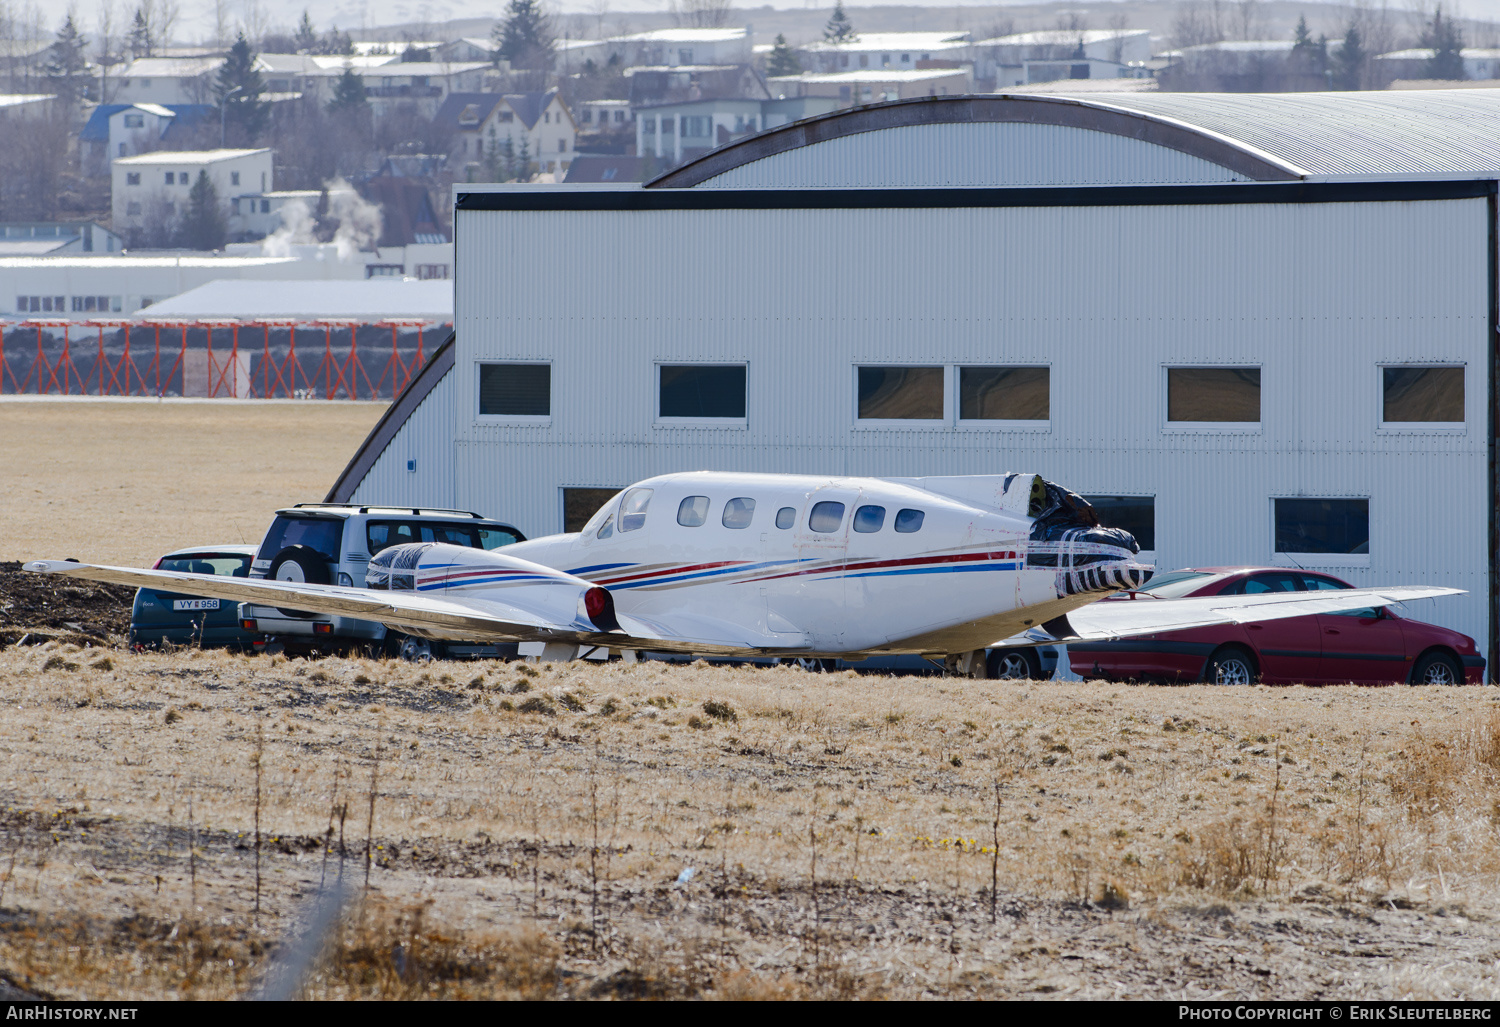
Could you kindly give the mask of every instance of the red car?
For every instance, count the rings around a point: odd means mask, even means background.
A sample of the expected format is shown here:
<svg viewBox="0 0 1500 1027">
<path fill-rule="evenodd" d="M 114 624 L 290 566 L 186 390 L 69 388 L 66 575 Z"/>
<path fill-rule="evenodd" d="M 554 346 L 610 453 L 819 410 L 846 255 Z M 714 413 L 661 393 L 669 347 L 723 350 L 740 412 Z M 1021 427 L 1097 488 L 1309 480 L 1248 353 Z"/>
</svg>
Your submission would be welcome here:
<svg viewBox="0 0 1500 1027">
<path fill-rule="evenodd" d="M 1482 684 L 1485 665 L 1472 637 L 1404 616 L 1389 607 L 1363 609 L 1335 615 L 1319 614 L 1253 623 L 1172 631 L 1120 642 L 1071 644 L 1067 648 L 1072 671 L 1087 679 L 1175 681 L 1199 681 L 1227 685 L 1251 684 L 1340 683 Z M 1352 588 L 1348 583 L 1324 573 L 1282 568 L 1192 568 L 1157 575 L 1133 597 L 1124 594 L 1104 602 Z"/>
</svg>

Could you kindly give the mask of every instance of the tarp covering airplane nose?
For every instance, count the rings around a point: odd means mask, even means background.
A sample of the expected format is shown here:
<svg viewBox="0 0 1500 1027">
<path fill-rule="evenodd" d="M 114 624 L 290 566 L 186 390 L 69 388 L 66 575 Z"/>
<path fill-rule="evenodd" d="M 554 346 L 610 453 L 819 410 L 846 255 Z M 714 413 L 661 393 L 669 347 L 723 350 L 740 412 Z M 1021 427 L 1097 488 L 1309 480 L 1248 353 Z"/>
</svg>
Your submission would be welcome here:
<svg viewBox="0 0 1500 1027">
<path fill-rule="evenodd" d="M 1028 514 L 1034 521 L 1030 537 L 1032 541 L 1059 541 L 1065 539 L 1118 547 L 1136 555 L 1141 549 L 1132 534 L 1121 529 L 1102 527 L 1094 509 L 1084 498 L 1036 475 L 1032 483 Z"/>
</svg>

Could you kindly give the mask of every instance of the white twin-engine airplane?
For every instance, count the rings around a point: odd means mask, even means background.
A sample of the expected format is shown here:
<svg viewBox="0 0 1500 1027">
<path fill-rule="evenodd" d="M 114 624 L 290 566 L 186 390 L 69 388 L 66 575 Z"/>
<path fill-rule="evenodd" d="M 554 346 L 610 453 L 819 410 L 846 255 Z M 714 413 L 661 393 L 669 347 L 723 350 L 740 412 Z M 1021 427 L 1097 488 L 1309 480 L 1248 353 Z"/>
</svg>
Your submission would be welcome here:
<svg viewBox="0 0 1500 1027">
<path fill-rule="evenodd" d="M 646 651 L 725 657 L 864 657 L 881 653 L 943 657 L 952 671 L 973 674 L 982 666 L 985 647 L 1112 639 L 1165 630 L 1357 609 L 1459 592 L 1450 588 L 1417 586 L 1096 604 L 1096 599 L 1144 585 L 1153 568 L 1137 562 L 1138 545 L 1125 531 L 1103 527 L 1083 499 L 1033 474 L 911 478 L 857 478 L 700 472 L 661 475 L 631 486 L 607 502 L 579 532 L 520 542 L 493 552 L 430 542 L 391 546 L 370 560 L 365 589 L 47 561 L 30 562 L 25 569 L 325 614 L 355 615 L 425 639 L 523 642 L 544 659 L 571 659 L 603 649 L 629 654 Z"/>
</svg>

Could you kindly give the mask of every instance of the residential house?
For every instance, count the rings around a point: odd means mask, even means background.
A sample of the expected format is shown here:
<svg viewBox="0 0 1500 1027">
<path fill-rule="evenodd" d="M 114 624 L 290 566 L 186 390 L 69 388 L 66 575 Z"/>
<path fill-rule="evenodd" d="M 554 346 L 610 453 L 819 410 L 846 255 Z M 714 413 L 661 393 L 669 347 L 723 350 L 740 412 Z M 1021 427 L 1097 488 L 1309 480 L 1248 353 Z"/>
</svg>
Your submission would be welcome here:
<svg viewBox="0 0 1500 1027">
<path fill-rule="evenodd" d="M 837 101 L 839 107 L 929 96 L 960 95 L 973 91 L 969 64 L 953 69 L 899 70 L 867 70 L 833 73 L 807 73 L 797 76 L 774 77 L 767 80 L 768 86 L 779 97 L 818 97 Z"/>
<path fill-rule="evenodd" d="M 831 112 L 847 104 L 830 97 L 811 95 L 760 98 L 729 98 L 694 100 L 645 108 L 639 112 L 637 122 L 637 153 L 652 158 L 653 167 L 659 171 L 695 158 L 714 149 L 754 134 L 810 117 Z"/>
<path fill-rule="evenodd" d="M 600 67 L 616 56 L 624 67 L 648 66 L 734 65 L 751 63 L 752 58 L 752 40 L 750 28 L 678 28 L 655 30 L 594 40 L 571 40 L 559 42 L 557 46 L 557 66 L 565 75 L 580 70 L 589 61 Z"/>
<path fill-rule="evenodd" d="M 557 173 L 566 169 L 575 152 L 578 127 L 572 114 L 556 89 L 548 91 L 516 94 L 450 93 L 434 117 L 435 124 L 451 132 L 455 142 L 450 151 L 450 166 L 476 173 L 487 159 L 494 160 L 506 154 L 518 157 L 524 152 L 540 171 Z"/>
<path fill-rule="evenodd" d="M 572 161 L 564 180 L 565 184 L 586 183 L 638 183 L 647 179 L 655 163 L 642 156 L 581 154 Z"/>
<path fill-rule="evenodd" d="M 57 97 L 52 94 L 9 94 L 0 96 L 0 117 L 19 121 L 50 120 L 56 116 L 55 112 Z"/>
<path fill-rule="evenodd" d="M 213 89 L 215 78 L 224 61 L 222 56 L 195 56 L 186 58 L 168 57 L 137 58 L 121 66 L 107 84 L 110 102 L 122 104 L 147 103 L 165 105 L 214 103 Z"/>
<path fill-rule="evenodd" d="M 101 104 L 94 108 L 79 135 L 80 155 L 86 175 L 102 175 L 107 173 L 112 160 L 161 149 L 188 150 L 203 139 L 201 135 L 207 126 L 214 141 L 218 139 L 218 108 L 207 104 L 177 104 L 169 106 L 147 103 Z"/>
<path fill-rule="evenodd" d="M 434 59 L 439 61 L 454 62 L 494 62 L 494 44 L 486 37 L 466 37 L 440 44 L 433 52 Z"/>
<path fill-rule="evenodd" d="M 584 100 L 575 105 L 574 112 L 578 127 L 577 145 L 579 149 L 595 153 L 624 154 L 635 139 L 635 117 L 628 100 L 622 99 Z"/>
<path fill-rule="evenodd" d="M 230 212 L 228 227 L 232 236 L 243 230 L 234 211 L 234 200 L 247 194 L 265 195 L 272 187 L 272 151 L 268 148 L 254 149 L 225 149 L 191 152 L 160 151 L 116 159 L 112 162 L 111 202 L 114 230 L 124 236 L 133 246 L 169 238 L 174 224 L 188 206 L 190 191 L 200 172 L 207 172 L 220 200 Z"/>
<path fill-rule="evenodd" d="M 1382 81 L 1422 79 L 1426 77 L 1428 64 L 1436 56 L 1432 48 L 1414 48 L 1378 55 L 1373 59 L 1378 79 Z M 1482 81 L 1500 78 L 1500 49 L 1467 47 L 1460 50 L 1466 80 Z"/>
<path fill-rule="evenodd" d="M 805 70 L 824 73 L 877 69 L 892 70 L 917 70 L 925 62 L 933 60 L 959 60 L 964 58 L 970 45 L 970 35 L 966 30 L 862 33 L 844 42 L 817 41 L 795 48 Z"/>
<path fill-rule="evenodd" d="M 1051 79 L 1030 79 L 1026 70 L 1027 62 L 1052 62 L 1068 59 L 1105 62 L 1129 66 L 1149 61 L 1152 56 L 1150 32 L 1144 29 L 1126 30 L 1046 30 L 1018 33 L 981 40 L 970 45 L 969 55 L 974 63 L 974 75 L 984 90 L 1023 85 L 1033 82 L 1075 77 L 1071 73 L 1056 75 Z M 1090 78 L 1116 77 L 1091 70 Z M 1045 70 L 1037 74 L 1051 74 Z"/>
</svg>

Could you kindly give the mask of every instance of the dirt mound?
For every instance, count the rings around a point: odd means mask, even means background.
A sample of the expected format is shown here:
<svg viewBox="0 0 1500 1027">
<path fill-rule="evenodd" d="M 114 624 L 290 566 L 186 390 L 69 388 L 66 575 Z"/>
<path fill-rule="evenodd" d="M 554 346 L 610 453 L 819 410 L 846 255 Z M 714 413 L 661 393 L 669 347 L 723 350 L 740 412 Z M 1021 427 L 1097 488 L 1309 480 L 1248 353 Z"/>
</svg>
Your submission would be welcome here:
<svg viewBox="0 0 1500 1027">
<path fill-rule="evenodd" d="M 124 644 L 127 639 L 135 588 L 24 572 L 19 562 L 0 562 L 0 648 L 19 643 L 34 644 L 53 639 L 81 644 Z"/>
</svg>

